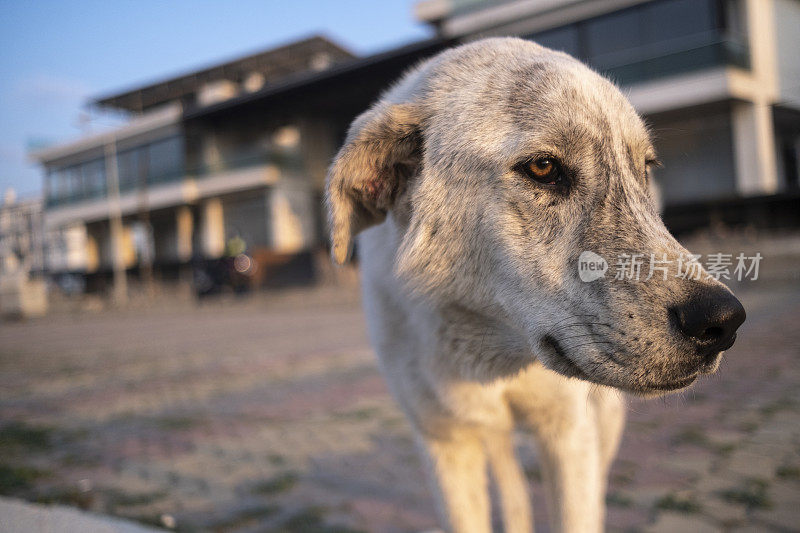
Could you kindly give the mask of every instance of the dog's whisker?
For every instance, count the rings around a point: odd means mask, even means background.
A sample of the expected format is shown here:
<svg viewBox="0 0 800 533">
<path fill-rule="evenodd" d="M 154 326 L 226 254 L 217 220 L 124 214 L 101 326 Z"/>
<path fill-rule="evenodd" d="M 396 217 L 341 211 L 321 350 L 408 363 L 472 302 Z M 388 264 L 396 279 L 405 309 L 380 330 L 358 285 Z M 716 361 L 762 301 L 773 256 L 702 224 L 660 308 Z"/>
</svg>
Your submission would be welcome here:
<svg viewBox="0 0 800 533">
<path fill-rule="evenodd" d="M 565 329 L 573 327 L 584 326 L 588 327 L 597 326 L 604 326 L 610 329 L 615 329 L 610 324 L 597 322 L 590 322 L 586 323 L 582 322 L 577 322 L 579 323 L 565 325 L 558 328 L 548 330 L 552 333 Z"/>
<path fill-rule="evenodd" d="M 561 339 L 561 342 L 565 342 L 573 339 L 585 337 L 593 337 L 596 335 L 593 333 L 589 333 L 585 334 L 575 335 Z"/>
<path fill-rule="evenodd" d="M 570 346 L 564 346 L 564 350 L 573 350 L 580 347 L 594 345 L 614 345 L 614 343 L 610 341 L 595 340 L 588 342 Z"/>
<path fill-rule="evenodd" d="M 624 365 L 623 361 L 614 355 L 610 352 L 601 352 L 603 356 L 610 360 L 616 364 L 622 366 Z"/>
<path fill-rule="evenodd" d="M 557 326 L 561 324 L 562 324 L 568 320 L 573 319 L 577 320 L 580 317 L 597 317 L 597 315 L 595 314 L 575 314 L 567 317 L 554 323 L 553 326 Z"/>
<path fill-rule="evenodd" d="M 569 328 L 586 326 L 586 324 L 582 322 L 571 324 L 570 324 L 562 326 L 558 328 L 548 329 L 549 333 L 554 333 L 560 331 L 562 331 Z"/>
</svg>

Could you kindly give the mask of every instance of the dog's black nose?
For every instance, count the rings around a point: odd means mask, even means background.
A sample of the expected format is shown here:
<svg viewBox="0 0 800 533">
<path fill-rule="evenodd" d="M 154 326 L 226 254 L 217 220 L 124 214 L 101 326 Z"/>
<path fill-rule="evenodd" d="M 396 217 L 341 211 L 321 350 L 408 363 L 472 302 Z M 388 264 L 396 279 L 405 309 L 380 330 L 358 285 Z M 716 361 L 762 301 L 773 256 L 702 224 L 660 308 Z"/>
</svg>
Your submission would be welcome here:
<svg viewBox="0 0 800 533">
<path fill-rule="evenodd" d="M 702 352 L 710 354 L 725 350 L 731 347 L 735 339 L 736 331 L 746 319 L 746 313 L 740 301 L 728 291 L 721 287 L 704 287 L 696 291 L 683 303 L 670 309 L 678 329 L 687 337 L 697 344 Z"/>
</svg>

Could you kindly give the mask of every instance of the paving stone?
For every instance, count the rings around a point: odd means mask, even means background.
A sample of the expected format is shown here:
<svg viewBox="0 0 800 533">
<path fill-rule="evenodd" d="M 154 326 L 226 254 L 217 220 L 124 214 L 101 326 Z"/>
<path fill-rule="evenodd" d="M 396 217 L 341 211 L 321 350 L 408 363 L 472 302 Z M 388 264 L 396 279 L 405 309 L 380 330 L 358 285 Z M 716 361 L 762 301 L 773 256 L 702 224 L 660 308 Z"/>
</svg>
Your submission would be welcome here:
<svg viewBox="0 0 800 533">
<path fill-rule="evenodd" d="M 746 508 L 740 505 L 734 505 L 714 496 L 701 497 L 698 501 L 702 508 L 702 513 L 719 523 L 731 527 L 746 522 L 747 519 Z"/>
<path fill-rule="evenodd" d="M 706 495 L 717 495 L 722 491 L 734 487 L 740 486 L 746 477 L 723 468 L 711 474 L 704 476 L 698 480 L 694 487 L 698 493 Z"/>
<path fill-rule="evenodd" d="M 702 476 L 709 471 L 715 458 L 711 452 L 703 452 L 699 453 L 684 453 L 674 454 L 660 462 L 664 467 Z"/>
<path fill-rule="evenodd" d="M 755 510 L 752 515 L 757 519 L 769 524 L 790 530 L 800 528 L 800 483 L 793 481 L 784 481 L 776 480 L 771 482 L 768 490 L 770 509 Z"/>
<path fill-rule="evenodd" d="M 747 524 L 749 525 L 731 527 L 730 532 L 733 533 L 763 533 L 766 531 L 770 531 L 769 527 L 762 524 Z"/>
<path fill-rule="evenodd" d="M 704 533 L 717 533 L 720 529 L 702 517 L 697 515 L 683 514 L 672 512 L 660 512 L 654 524 L 645 528 L 645 531 L 649 533 L 670 533 L 681 532 Z"/>
<path fill-rule="evenodd" d="M 669 489 L 663 486 L 652 487 L 644 486 L 637 486 L 634 488 L 624 491 L 639 508 L 650 509 L 655 505 L 657 501 L 664 497 L 670 492 Z"/>
<path fill-rule="evenodd" d="M 760 449 L 755 446 L 750 446 L 733 452 L 729 460 L 726 464 L 725 468 L 735 473 L 745 476 L 756 478 L 760 478 L 771 477 L 782 461 L 781 454 L 777 454 L 775 450 L 768 451 L 762 448 Z"/>
<path fill-rule="evenodd" d="M 152 310 L 110 311 L 89 316 L 52 315 L 45 321 L 1 325 L 0 332 L 0 418 L 51 427 L 60 440 L 55 448 L 15 458 L 58 474 L 36 483 L 35 491 L 75 489 L 80 479 L 92 479 L 92 495 L 112 488 L 129 497 L 166 490 L 166 495 L 144 510 L 171 515 L 179 525 L 208 530 L 223 517 L 238 517 L 244 508 L 276 506 L 284 513 L 320 508 L 327 518 L 369 531 L 424 530 L 437 523 L 431 498 L 407 422 L 389 395 L 368 346 L 357 296 L 335 297 L 332 292 L 303 291 L 194 308 L 169 303 Z M 702 531 L 736 522 L 759 531 L 793 531 L 800 481 L 777 478 L 776 467 L 796 465 L 800 444 L 800 358 L 793 346 L 800 346 L 800 286 L 742 295 L 749 314 L 738 341 L 715 376 L 702 380 L 687 393 L 646 401 L 631 399 L 628 424 L 613 472 L 612 491 L 624 497 L 608 508 L 609 530 Z M 746 513 L 746 507 L 723 501 L 721 491 L 743 487 L 753 477 L 768 481 L 773 508 Z M 687 515 L 666 510 L 654 514 L 655 503 L 669 494 L 691 496 L 703 507 L 700 513 Z M 549 531 L 541 484 L 535 481 L 532 493 L 538 530 Z M 526 468 L 536 467 L 536 455 L 530 434 L 519 435 L 518 448 Z M 676 442 L 694 427 L 701 438 L 695 442 Z M 296 476 L 296 482 L 268 484 L 282 476 Z"/>
</svg>

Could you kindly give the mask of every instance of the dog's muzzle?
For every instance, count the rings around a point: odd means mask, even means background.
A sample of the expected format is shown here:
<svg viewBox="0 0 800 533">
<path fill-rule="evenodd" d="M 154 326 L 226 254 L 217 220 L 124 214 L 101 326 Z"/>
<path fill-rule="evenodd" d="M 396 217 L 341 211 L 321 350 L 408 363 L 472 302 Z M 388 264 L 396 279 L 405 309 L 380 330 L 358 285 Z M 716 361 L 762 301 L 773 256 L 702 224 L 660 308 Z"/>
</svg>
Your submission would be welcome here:
<svg viewBox="0 0 800 533">
<path fill-rule="evenodd" d="M 727 290 L 722 287 L 703 287 L 695 290 L 691 297 L 681 304 L 673 307 L 669 310 L 672 323 L 676 330 L 694 347 L 704 366 L 713 365 L 719 353 L 730 348 L 736 340 L 736 332 L 746 319 L 746 313 L 740 301 Z"/>
</svg>

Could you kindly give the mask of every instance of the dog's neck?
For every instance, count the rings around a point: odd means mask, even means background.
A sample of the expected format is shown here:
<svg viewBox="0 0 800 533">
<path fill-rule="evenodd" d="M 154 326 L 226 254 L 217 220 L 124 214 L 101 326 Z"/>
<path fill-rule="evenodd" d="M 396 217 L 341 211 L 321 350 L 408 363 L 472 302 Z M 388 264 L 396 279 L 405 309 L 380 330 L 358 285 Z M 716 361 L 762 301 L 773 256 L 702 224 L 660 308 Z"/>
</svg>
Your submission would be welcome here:
<svg viewBox="0 0 800 533">
<path fill-rule="evenodd" d="M 515 331 L 496 313 L 471 310 L 456 303 L 438 306 L 438 314 L 441 319 L 438 335 L 440 346 L 436 353 L 447 353 L 447 357 L 436 364 L 445 365 L 463 379 L 474 381 L 489 382 L 503 378 L 513 377 L 536 360 L 523 335 Z"/>
<path fill-rule="evenodd" d="M 441 375 L 457 376 L 461 379 L 473 381 L 489 382 L 499 378 L 507 378 L 515 375 L 536 360 L 522 333 L 514 330 L 507 325 L 511 322 L 504 319 L 505 313 L 499 305 L 476 306 L 473 302 L 445 301 L 436 300 L 433 296 L 414 293 L 412 289 L 407 288 L 408 296 L 426 309 L 438 324 L 437 341 L 440 345 L 433 350 L 431 363 Z M 384 243 L 394 258 L 410 225 L 411 219 L 411 206 L 409 195 L 407 191 L 399 199 L 395 207 L 391 210 L 383 224 L 386 230 Z M 446 358 L 438 358 L 436 354 L 449 354 Z"/>
</svg>

